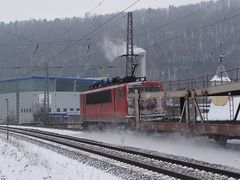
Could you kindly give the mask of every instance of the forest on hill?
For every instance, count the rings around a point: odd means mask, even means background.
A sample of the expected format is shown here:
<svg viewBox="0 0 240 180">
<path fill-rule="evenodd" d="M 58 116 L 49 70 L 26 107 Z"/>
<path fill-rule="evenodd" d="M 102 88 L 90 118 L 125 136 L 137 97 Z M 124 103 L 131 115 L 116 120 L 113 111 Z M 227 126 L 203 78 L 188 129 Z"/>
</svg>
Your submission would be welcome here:
<svg viewBox="0 0 240 180">
<path fill-rule="evenodd" d="M 123 76 L 125 72 L 125 59 L 120 56 L 126 53 L 127 21 L 126 13 L 123 13 L 107 23 L 106 22 L 117 14 L 100 15 L 94 14 L 93 15 L 87 14 L 81 18 L 77 17 L 51 20 L 52 21 L 42 20 L 18 21 L 7 23 L 0 23 L 0 64 L 1 68 L 0 77 L 2 79 L 19 76 L 44 75 L 44 66 L 47 61 L 49 65 L 49 75 L 61 76 L 90 77 Z M 169 8 L 155 9 L 146 9 L 138 10 L 133 12 L 134 36 L 134 42 L 135 46 L 146 50 L 147 68 L 147 78 L 153 80 L 174 80 L 197 77 L 215 72 L 219 62 L 220 44 L 222 44 L 222 50 L 224 57 L 224 64 L 228 70 L 239 66 L 240 62 L 240 0 L 220 0 L 218 1 L 211 1 L 177 7 L 169 6 Z"/>
</svg>

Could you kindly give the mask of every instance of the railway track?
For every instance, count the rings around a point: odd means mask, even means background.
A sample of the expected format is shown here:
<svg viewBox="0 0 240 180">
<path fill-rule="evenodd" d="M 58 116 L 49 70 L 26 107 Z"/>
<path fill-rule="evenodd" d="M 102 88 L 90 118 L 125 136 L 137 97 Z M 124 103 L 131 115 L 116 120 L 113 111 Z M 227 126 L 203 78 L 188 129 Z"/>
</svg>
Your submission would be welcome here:
<svg viewBox="0 0 240 180">
<path fill-rule="evenodd" d="M 236 172 L 228 170 L 215 167 L 209 164 L 207 165 L 185 161 L 153 154 L 152 153 L 144 152 L 138 149 L 132 149 L 124 147 L 117 146 L 109 144 L 87 139 L 79 138 L 43 131 L 31 129 L 13 128 L 9 128 L 10 132 L 29 136 L 45 140 L 63 145 L 80 150 L 91 153 L 108 158 L 121 162 L 150 171 L 176 178 L 181 179 L 230 179 L 228 178 L 240 179 L 240 172 Z M 6 127 L 0 127 L 0 130 L 6 130 Z"/>
</svg>

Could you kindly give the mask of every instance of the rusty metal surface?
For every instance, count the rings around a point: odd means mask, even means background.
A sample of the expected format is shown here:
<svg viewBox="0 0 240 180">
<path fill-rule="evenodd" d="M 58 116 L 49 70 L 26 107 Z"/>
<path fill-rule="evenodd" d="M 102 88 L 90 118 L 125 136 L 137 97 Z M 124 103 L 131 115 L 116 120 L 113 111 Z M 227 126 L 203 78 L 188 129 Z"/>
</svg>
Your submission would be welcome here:
<svg viewBox="0 0 240 180">
<path fill-rule="evenodd" d="M 194 129 L 196 134 L 207 135 L 219 135 L 236 136 L 240 136 L 240 125 L 235 125 L 227 123 L 221 124 L 210 124 L 206 123 L 204 124 L 198 123 L 195 125 L 195 129 Z"/>
<path fill-rule="evenodd" d="M 196 134 L 201 135 L 220 135 L 231 136 L 235 137 L 236 136 L 240 136 L 240 124 L 235 124 L 237 125 L 226 123 L 221 123 L 217 124 L 207 123 L 202 124 L 201 122 L 197 122 L 194 127 L 192 127 L 194 131 L 192 131 Z M 191 130 L 186 123 L 172 122 L 141 122 L 140 127 L 144 130 L 152 130 L 166 132 L 191 132 Z"/>
<path fill-rule="evenodd" d="M 195 102 L 195 106 L 187 104 L 183 110 L 182 108 L 182 114 L 186 114 L 185 122 L 174 121 L 158 121 L 140 122 L 140 129 L 167 132 L 192 132 L 199 135 L 213 135 L 219 136 L 217 135 L 232 137 L 240 137 L 240 122 L 235 124 L 228 122 L 210 122 L 203 121 L 203 117 L 201 122 L 196 122 L 197 115 L 195 111 L 198 110 L 198 114 L 202 114 L 198 106 L 197 102 Z M 139 97 L 156 98 L 172 98 L 183 97 L 188 103 L 189 98 L 195 99 L 196 96 L 207 96 L 240 95 L 240 82 L 233 82 L 221 85 L 217 85 L 205 88 L 193 90 L 190 94 L 189 90 L 168 91 L 145 93 L 141 93 Z M 189 113 L 190 106 L 192 109 L 193 114 Z M 185 123 L 191 118 L 191 123 Z M 192 120 L 195 118 L 195 121 Z"/>
<path fill-rule="evenodd" d="M 189 130 L 188 125 L 186 123 L 172 122 L 141 122 L 140 127 L 142 128 L 140 129 L 147 130 L 151 130 L 167 132 L 188 132 Z"/>
</svg>

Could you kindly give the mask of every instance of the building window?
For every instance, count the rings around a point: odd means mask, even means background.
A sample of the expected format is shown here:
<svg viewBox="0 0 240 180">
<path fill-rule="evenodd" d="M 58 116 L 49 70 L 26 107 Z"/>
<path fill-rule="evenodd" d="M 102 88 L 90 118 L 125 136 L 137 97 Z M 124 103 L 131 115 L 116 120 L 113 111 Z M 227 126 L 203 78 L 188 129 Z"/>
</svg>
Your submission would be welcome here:
<svg viewBox="0 0 240 180">
<path fill-rule="evenodd" d="M 70 108 L 70 111 L 74 111 L 74 108 Z"/>
<path fill-rule="evenodd" d="M 27 114 L 28 112 L 28 107 L 26 110 Z"/>
<path fill-rule="evenodd" d="M 21 109 L 21 113 L 23 113 L 23 109 Z"/>
<path fill-rule="evenodd" d="M 59 79 L 56 81 L 56 91 L 70 91 L 68 92 L 74 91 L 74 82 L 73 80 Z"/>
<path fill-rule="evenodd" d="M 64 107 L 63 112 L 67 112 L 67 108 L 65 108 Z"/>
<path fill-rule="evenodd" d="M 80 111 L 80 108 L 77 108 L 76 111 Z"/>
<path fill-rule="evenodd" d="M 31 113 L 31 108 L 29 108 L 29 112 Z"/>
<path fill-rule="evenodd" d="M 81 91 L 85 91 L 89 89 L 89 85 L 91 85 L 91 82 L 84 82 L 76 81 L 76 90 L 77 92 Z"/>
<path fill-rule="evenodd" d="M 57 112 L 60 112 L 60 108 L 57 108 Z"/>
<path fill-rule="evenodd" d="M 23 111 L 24 111 L 25 114 L 25 107 Z"/>
</svg>

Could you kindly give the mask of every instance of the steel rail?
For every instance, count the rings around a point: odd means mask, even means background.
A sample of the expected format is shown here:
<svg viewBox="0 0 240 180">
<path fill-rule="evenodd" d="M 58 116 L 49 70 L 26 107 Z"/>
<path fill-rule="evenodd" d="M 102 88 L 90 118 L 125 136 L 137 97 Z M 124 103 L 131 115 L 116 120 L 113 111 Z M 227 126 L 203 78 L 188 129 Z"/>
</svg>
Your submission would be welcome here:
<svg viewBox="0 0 240 180">
<path fill-rule="evenodd" d="M 66 135 L 62 135 L 60 134 L 43 131 L 38 130 L 26 129 L 27 130 L 32 132 L 36 132 L 36 131 L 42 134 L 49 135 L 54 135 L 55 137 L 64 138 L 70 140 L 72 140 L 78 142 L 87 143 L 92 145 L 96 145 L 102 147 L 114 150 L 121 151 L 127 153 L 138 155 L 148 158 L 166 162 L 170 163 L 184 166 L 189 167 L 200 170 L 203 170 L 209 172 L 225 175 L 226 176 L 240 179 L 240 173 L 238 173 L 231 171 L 215 168 L 209 165 L 210 166 L 200 164 L 196 164 L 191 162 L 184 161 L 158 155 L 154 155 L 149 153 L 145 153 L 140 151 L 136 149 L 135 150 L 127 149 L 123 147 L 115 146 L 105 143 L 87 139 L 74 137 Z M 18 129 L 22 129 L 20 128 L 15 128 Z"/>
<path fill-rule="evenodd" d="M 226 176 L 235 178 L 240 179 L 240 173 L 235 172 L 221 169 L 212 167 L 208 165 L 197 164 L 181 160 L 179 160 L 167 157 L 142 152 L 136 149 L 135 150 L 127 149 L 123 147 L 116 146 L 101 142 L 80 138 L 54 133 L 44 131 L 29 129 L 15 128 L 11 128 L 11 131 L 26 131 L 33 133 L 37 133 L 43 135 L 51 136 L 55 137 L 69 140 L 74 141 L 80 143 L 85 143 L 101 147 L 122 152 L 141 156 L 147 158 L 166 162 L 174 164 L 193 168 L 199 170 L 203 170 L 207 172 L 215 173 Z M 153 167 L 145 164 L 141 165 L 143 163 L 135 162 L 136 164 L 132 163 L 131 159 L 129 163 L 128 161 L 130 160 L 125 159 L 126 163 L 145 168 L 146 169 L 178 178 L 185 178 L 183 174 L 175 176 L 172 175 L 172 170 L 170 173 L 164 169 L 164 170 L 159 171 L 159 168 Z M 87 152 L 92 151 L 91 153 L 97 154 L 103 156 L 123 162 L 120 157 L 112 157 L 112 155 L 107 155 L 98 151 L 97 152 L 93 150 L 86 150 L 84 147 L 80 150 L 89 151 Z M 187 175 L 189 179 L 198 179 L 198 178 Z M 44 140 L 48 140 L 52 141 L 54 140 L 48 138 Z M 25 132 L 23 134 L 25 133 L 25 135 L 29 135 L 29 134 Z M 70 144 L 62 144 L 65 145 L 70 146 Z M 77 147 L 73 147 L 79 149 L 78 145 Z M 39 137 L 35 135 L 35 137 L 39 138 Z M 19 133 L 23 133 L 21 132 L 16 132 Z"/>
<path fill-rule="evenodd" d="M 164 169 L 160 167 L 157 167 L 146 164 L 139 162 L 114 155 L 105 153 L 92 149 L 73 144 L 71 142 L 67 141 L 65 141 L 57 140 L 55 136 L 54 135 L 40 134 L 39 136 L 39 132 L 35 131 L 35 132 L 30 131 L 26 129 L 17 129 L 9 128 L 9 131 L 16 133 L 25 135 L 37 138 L 44 140 L 50 141 L 55 143 L 63 145 L 76 149 L 80 150 L 97 155 L 115 160 L 121 162 L 131 165 L 148 170 L 172 177 L 183 179 L 198 180 L 200 179 L 193 176 L 181 173 L 174 172 L 170 170 Z M 63 138 L 61 137 L 62 140 L 66 140 L 66 138 Z M 1 127 L 0 127 L 0 129 L 6 129 Z M 69 140 L 68 137 L 67 140 Z"/>
</svg>

